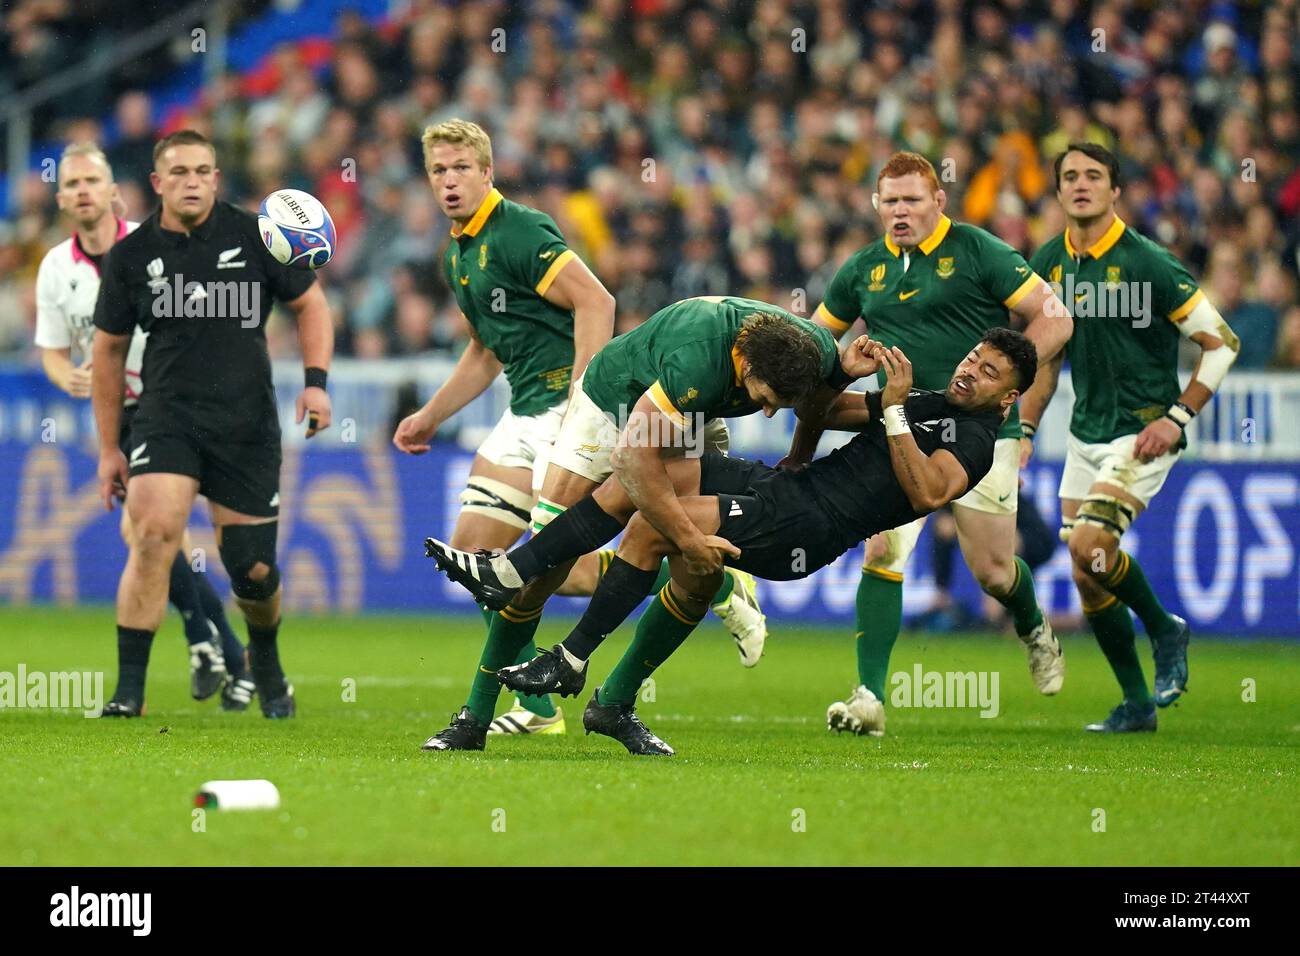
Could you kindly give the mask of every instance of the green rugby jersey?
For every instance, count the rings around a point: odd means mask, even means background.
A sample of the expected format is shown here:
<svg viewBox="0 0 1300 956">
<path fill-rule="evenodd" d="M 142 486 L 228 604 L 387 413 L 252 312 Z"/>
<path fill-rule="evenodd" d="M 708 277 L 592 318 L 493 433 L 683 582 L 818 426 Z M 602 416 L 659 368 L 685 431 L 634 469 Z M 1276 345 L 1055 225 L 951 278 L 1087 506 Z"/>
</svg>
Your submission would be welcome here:
<svg viewBox="0 0 1300 956">
<path fill-rule="evenodd" d="M 779 307 L 757 300 L 728 296 L 705 296 L 678 301 L 653 314 L 645 323 L 609 342 L 592 360 L 582 378 L 582 388 L 600 409 L 620 421 L 648 390 L 658 409 L 681 427 L 686 427 L 690 415 L 702 415 L 705 419 L 744 416 L 759 410 L 741 383 L 740 357 L 735 347 L 744 319 L 756 312 L 775 313 L 804 329 L 814 338 L 822 354 L 822 379 L 838 385 L 849 381 L 842 373 L 836 341 L 828 331 Z"/>
<path fill-rule="evenodd" d="M 836 273 L 816 314 L 841 335 L 859 316 L 866 321 L 870 336 L 887 347 L 900 347 L 913 365 L 914 388 L 944 392 L 957 366 L 990 328 L 1009 326 L 1009 311 L 1036 287 L 1039 280 L 1022 256 L 1006 243 L 981 228 L 941 217 L 935 231 L 908 254 L 887 236 L 855 252 Z M 1021 430 L 1015 406 L 997 436 L 1018 438 Z"/>
<path fill-rule="evenodd" d="M 506 199 L 494 187 L 464 229 L 454 230 L 444 256 L 445 275 L 457 302 L 482 344 L 501 361 L 511 388 L 510 412 L 522 416 L 537 415 L 565 399 L 571 378 L 574 355 L 573 314 L 546 301 L 543 296 L 561 270 L 574 256 L 552 218 L 539 211 Z"/>
<path fill-rule="evenodd" d="M 1205 297 L 1193 277 L 1166 249 L 1130 228 L 1117 216 L 1108 231 L 1087 250 L 1076 250 L 1069 241 L 1068 230 L 1045 243 L 1032 258 L 1033 267 L 1051 283 L 1074 316 L 1074 332 L 1066 347 L 1076 396 L 1069 431 L 1084 443 L 1104 443 L 1142 430 L 1150 422 L 1163 416 L 1182 393 L 1176 373 L 1180 333 L 1177 326 Z"/>
</svg>

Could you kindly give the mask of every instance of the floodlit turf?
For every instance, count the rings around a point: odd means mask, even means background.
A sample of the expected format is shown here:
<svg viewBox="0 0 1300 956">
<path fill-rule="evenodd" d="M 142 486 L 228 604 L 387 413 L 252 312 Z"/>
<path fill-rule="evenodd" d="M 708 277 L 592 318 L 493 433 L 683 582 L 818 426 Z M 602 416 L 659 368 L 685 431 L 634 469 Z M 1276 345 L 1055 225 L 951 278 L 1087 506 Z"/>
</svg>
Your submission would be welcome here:
<svg viewBox="0 0 1300 956">
<path fill-rule="evenodd" d="M 476 618 L 295 618 L 282 631 L 283 655 L 298 692 L 299 718 L 273 724 L 254 712 L 233 716 L 189 699 L 186 657 L 174 615 L 155 644 L 146 720 L 88 720 L 64 711 L 0 711 L 0 864 L 1105 864 L 1295 864 L 1300 862 L 1300 644 L 1194 641 L 1189 697 L 1161 715 L 1158 734 L 1103 739 L 1080 732 L 1117 702 L 1117 691 L 1091 638 L 1065 639 L 1069 670 L 1063 695 L 1043 699 L 1032 690 L 1020 648 L 1012 639 L 903 636 L 892 670 L 998 671 L 1001 714 L 982 720 L 974 710 L 891 708 L 884 740 L 829 734 L 822 723 L 825 706 L 856 683 L 852 643 L 846 631 L 779 628 L 760 667 L 745 672 L 720 625 L 708 622 L 658 675 L 654 702 L 640 705 L 646 722 L 679 751 L 674 759 L 631 758 L 613 740 L 580 734 L 581 701 L 564 701 L 568 736 L 493 740 L 483 754 L 423 754 L 418 747 L 462 702 L 477 659 L 482 626 Z M 106 669 L 106 693 L 113 690 L 112 610 L 0 609 L 0 672 Z M 191 797 L 208 778 L 263 778 L 280 787 L 279 811 L 207 814 L 205 832 L 196 832 Z M 594 677 L 603 678 L 626 642 L 627 627 L 595 658 Z M 555 641 L 565 622 L 555 617 L 540 634 Z M 1256 681 L 1256 702 L 1242 701 L 1244 679 Z M 356 681 L 356 702 L 342 700 L 348 678 Z"/>
</svg>

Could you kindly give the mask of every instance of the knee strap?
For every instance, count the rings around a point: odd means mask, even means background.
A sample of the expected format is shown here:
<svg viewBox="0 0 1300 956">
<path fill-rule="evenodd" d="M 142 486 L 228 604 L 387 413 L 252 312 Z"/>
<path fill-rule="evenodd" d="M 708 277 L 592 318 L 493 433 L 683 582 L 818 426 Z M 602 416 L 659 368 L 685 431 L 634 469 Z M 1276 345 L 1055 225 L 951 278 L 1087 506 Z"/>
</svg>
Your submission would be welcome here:
<svg viewBox="0 0 1300 956">
<path fill-rule="evenodd" d="M 280 577 L 276 561 L 276 544 L 279 523 L 274 521 L 255 525 L 226 525 L 222 529 L 219 553 L 231 581 L 232 590 L 236 597 L 246 600 L 264 600 L 275 594 L 279 586 Z M 257 564 L 263 564 L 270 570 L 260 580 L 249 577 L 250 572 Z"/>
<path fill-rule="evenodd" d="M 460 496 L 463 512 L 480 514 L 521 530 L 528 528 L 529 509 L 532 504 L 532 496 L 501 481 L 480 476 L 471 476 Z"/>
<path fill-rule="evenodd" d="M 1090 494 L 1080 506 L 1074 524 L 1085 523 L 1101 528 L 1118 539 L 1128 530 L 1135 516 L 1131 505 L 1113 496 L 1104 494 Z"/>
</svg>

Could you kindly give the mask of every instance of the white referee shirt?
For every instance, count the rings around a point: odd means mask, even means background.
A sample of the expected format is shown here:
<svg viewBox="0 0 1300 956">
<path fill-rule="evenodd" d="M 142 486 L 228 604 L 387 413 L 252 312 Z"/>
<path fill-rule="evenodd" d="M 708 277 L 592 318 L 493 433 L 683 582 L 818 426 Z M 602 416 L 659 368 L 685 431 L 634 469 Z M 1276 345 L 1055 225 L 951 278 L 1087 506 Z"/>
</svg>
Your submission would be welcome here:
<svg viewBox="0 0 1300 956">
<path fill-rule="evenodd" d="M 93 317 L 100 281 L 99 268 L 82 250 L 75 232 L 73 236 L 52 248 L 43 258 L 39 267 L 36 286 L 37 314 L 35 343 L 38 347 L 54 349 L 70 348 L 79 352 L 81 363 L 90 358 L 94 332 Z M 147 333 L 136 327 L 125 364 L 125 406 L 135 405 L 144 389 L 141 373 Z M 137 228 L 138 223 L 118 219 L 116 241 Z"/>
</svg>

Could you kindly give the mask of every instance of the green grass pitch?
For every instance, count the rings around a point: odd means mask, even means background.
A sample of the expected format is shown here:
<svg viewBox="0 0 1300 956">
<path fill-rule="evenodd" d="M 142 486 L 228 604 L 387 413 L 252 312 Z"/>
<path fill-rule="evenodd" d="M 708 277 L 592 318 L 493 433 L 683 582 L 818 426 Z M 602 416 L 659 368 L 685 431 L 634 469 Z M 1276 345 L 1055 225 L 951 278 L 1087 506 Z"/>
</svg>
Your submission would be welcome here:
<svg viewBox="0 0 1300 956">
<path fill-rule="evenodd" d="M 847 630 L 775 626 L 762 665 L 745 672 L 720 625 L 708 622 L 658 674 L 654 701 L 638 708 L 648 724 L 678 750 L 675 759 L 630 758 L 613 740 L 580 734 L 581 701 L 564 700 L 568 736 L 492 739 L 485 754 L 426 754 L 418 747 L 462 702 L 477 659 L 483 625 L 472 617 L 290 617 L 282 632 L 283 659 L 298 692 L 299 718 L 272 724 L 255 712 L 232 715 L 189 699 L 186 657 L 173 614 L 155 642 L 146 720 L 97 722 L 66 711 L 0 710 L 0 865 L 231 864 L 820 864 L 1271 865 L 1300 863 L 1300 644 L 1193 640 L 1189 695 L 1161 716 L 1157 735 L 1099 739 L 1080 730 L 1117 703 L 1118 692 L 1091 637 L 1066 637 L 1067 682 L 1060 696 L 1044 699 L 1032 691 L 1020 646 L 1010 638 L 903 635 L 891 669 L 999 672 L 1001 714 L 982 720 L 974 709 L 889 709 L 889 736 L 879 740 L 827 733 L 823 710 L 855 684 L 854 650 Z M 0 609 L 0 672 L 104 669 L 111 694 L 114 662 L 111 609 Z M 207 813 L 204 830 L 196 833 L 192 797 L 205 779 L 264 777 L 278 784 L 283 805 L 276 811 Z M 628 626 L 595 657 L 589 688 L 607 673 L 627 641 Z M 557 617 L 543 623 L 539 638 L 554 642 L 568 623 Z M 1246 678 L 1255 680 L 1255 702 L 1242 701 Z M 356 680 L 356 702 L 343 700 L 347 678 Z"/>
</svg>

